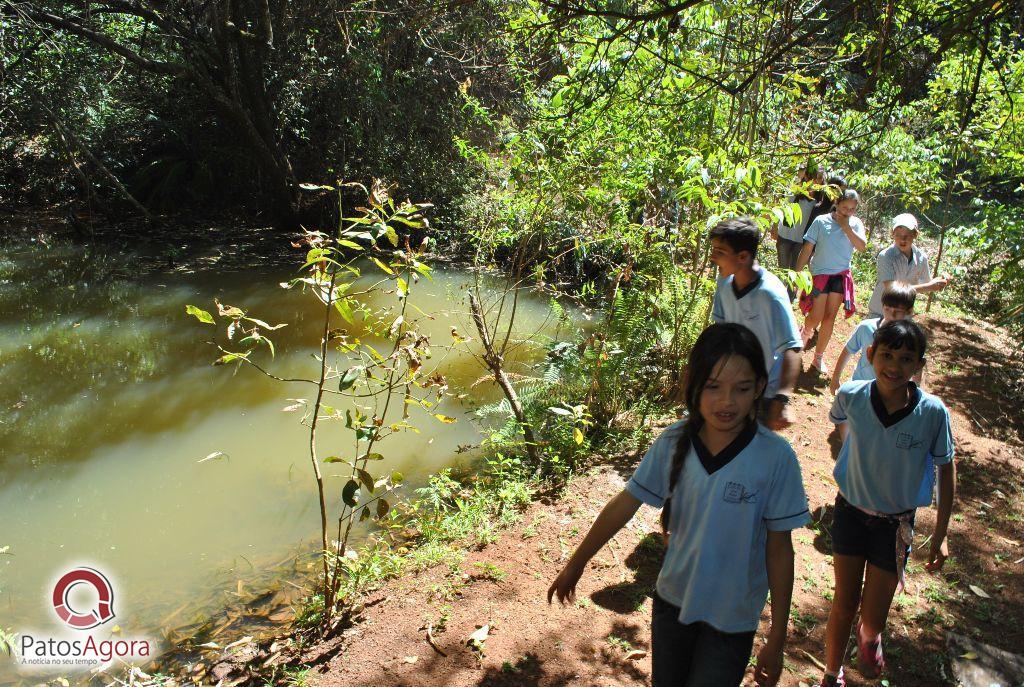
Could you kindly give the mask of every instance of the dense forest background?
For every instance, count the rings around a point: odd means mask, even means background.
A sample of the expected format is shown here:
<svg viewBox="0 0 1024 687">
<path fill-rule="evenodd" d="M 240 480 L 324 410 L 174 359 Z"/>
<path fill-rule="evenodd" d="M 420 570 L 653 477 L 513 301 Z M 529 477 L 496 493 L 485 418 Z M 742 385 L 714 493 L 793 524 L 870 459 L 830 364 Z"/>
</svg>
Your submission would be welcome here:
<svg viewBox="0 0 1024 687">
<path fill-rule="evenodd" d="M 311 187 L 324 183 L 385 179 L 413 200 L 433 202 L 436 235 L 450 246 L 530 269 L 538 280 L 566 284 L 581 295 L 608 296 L 635 274 L 634 291 L 685 279 L 694 287 L 708 274 L 700 237 L 710 220 L 729 213 L 751 213 L 767 226 L 793 213 L 787 201 L 796 169 L 810 161 L 864 192 L 868 225 L 884 231 L 887 216 L 909 209 L 963 266 L 957 284 L 964 304 L 1000 317 L 1020 316 L 1024 282 L 1019 268 L 1024 230 L 1019 219 L 1024 163 L 1021 150 L 1024 7 L 1004 0 L 768 1 L 599 2 L 567 0 L 492 2 L 221 0 L 1 1 L 0 6 L 0 197 L 5 210 L 59 206 L 108 216 L 230 217 L 287 228 L 330 226 L 337 208 L 332 194 Z"/>
</svg>

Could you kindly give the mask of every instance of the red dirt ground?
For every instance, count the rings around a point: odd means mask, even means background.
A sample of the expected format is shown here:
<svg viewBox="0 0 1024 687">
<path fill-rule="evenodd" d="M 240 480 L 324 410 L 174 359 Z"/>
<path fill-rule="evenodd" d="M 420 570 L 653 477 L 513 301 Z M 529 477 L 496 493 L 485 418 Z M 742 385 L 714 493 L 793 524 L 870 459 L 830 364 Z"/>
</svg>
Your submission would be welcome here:
<svg viewBox="0 0 1024 687">
<path fill-rule="evenodd" d="M 450 685 L 454 687 L 493 685 L 640 685 L 649 683 L 649 640 L 650 594 L 660 564 L 657 513 L 647 507 L 595 558 L 581 582 L 577 602 L 569 607 L 548 606 L 546 588 L 607 499 L 623 487 L 640 453 L 606 461 L 572 483 L 553 503 L 533 503 L 518 523 L 485 549 L 470 551 L 455 571 L 445 565 L 393 582 L 369 598 L 363 620 L 327 651 L 307 678 L 319 687 Z M 910 565 L 910 591 L 895 600 L 886 637 L 889 685 L 904 687 L 954 685 L 945 653 L 945 629 L 954 629 L 1013 652 L 1024 648 L 1024 586 L 1019 582 L 1024 565 L 1024 490 L 1022 486 L 1024 415 L 1021 411 L 1021 354 L 999 331 L 986 324 L 939 317 L 921 317 L 933 339 L 926 388 L 944 399 L 952 412 L 960 479 L 950 538 L 951 558 L 940 576 L 924 572 L 921 557 L 934 523 L 934 509 L 919 510 L 915 555 Z M 838 445 L 826 417 L 830 401 L 826 381 L 804 372 L 793 405 L 796 423 L 784 433 L 799 454 L 815 524 L 795 532 L 796 580 L 782 686 L 795 687 L 817 681 L 832 582 L 827 525 L 836 488 L 830 474 Z M 491 627 L 481 653 L 466 645 L 468 636 L 483 623 Z M 839 323 L 830 356 L 833 361 L 854 322 Z M 872 684 L 848 669 L 849 685 Z M 426 626 L 431 626 L 441 656 L 426 640 Z M 769 616 L 766 608 L 755 652 Z"/>
</svg>

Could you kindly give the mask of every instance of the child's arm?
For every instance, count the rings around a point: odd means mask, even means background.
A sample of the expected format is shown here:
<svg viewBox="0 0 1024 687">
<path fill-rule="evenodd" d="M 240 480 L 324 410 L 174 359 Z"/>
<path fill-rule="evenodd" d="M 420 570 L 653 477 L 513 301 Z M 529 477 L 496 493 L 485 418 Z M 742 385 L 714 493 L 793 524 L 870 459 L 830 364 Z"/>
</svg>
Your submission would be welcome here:
<svg viewBox="0 0 1024 687">
<path fill-rule="evenodd" d="M 787 349 L 783 354 L 779 385 L 777 393 L 782 394 L 788 398 L 792 395 L 800 370 L 800 358 L 799 349 Z M 765 423 L 768 427 L 776 431 L 784 429 L 793 424 L 788 411 L 788 405 L 778 401 L 774 401 L 770 404 L 768 416 Z"/>
<path fill-rule="evenodd" d="M 805 240 L 797 261 L 795 272 L 801 272 L 806 268 L 809 262 L 814 249 L 815 243 Z"/>
<path fill-rule="evenodd" d="M 555 594 L 562 604 L 575 598 L 575 587 L 589 561 L 633 516 L 641 505 L 641 501 L 624 489 L 609 501 L 598 516 L 587 534 L 549 588 L 547 596 L 549 604 Z"/>
<path fill-rule="evenodd" d="M 842 374 L 845 367 L 852 355 L 846 346 L 844 346 L 836 363 L 831 382 L 829 388 L 832 394 L 835 395 L 841 383 Z"/>
<path fill-rule="evenodd" d="M 926 569 L 933 572 L 940 571 L 948 554 L 948 548 L 946 537 L 954 499 L 956 475 L 955 462 L 951 459 L 950 462 L 939 466 L 938 495 L 938 509 L 935 528 L 932 538 Z"/>
<path fill-rule="evenodd" d="M 773 687 L 779 679 L 783 665 L 783 650 L 787 634 L 787 629 L 790 612 L 794 575 L 794 553 L 790 531 L 767 531 L 766 564 L 771 600 L 771 625 L 765 645 L 758 653 L 757 662 L 754 675 L 757 687 Z"/>
<path fill-rule="evenodd" d="M 937 277 L 926 282 L 919 284 L 915 284 L 914 288 L 917 293 L 924 293 L 943 290 L 947 284 L 947 280 L 942 277 Z"/>
</svg>

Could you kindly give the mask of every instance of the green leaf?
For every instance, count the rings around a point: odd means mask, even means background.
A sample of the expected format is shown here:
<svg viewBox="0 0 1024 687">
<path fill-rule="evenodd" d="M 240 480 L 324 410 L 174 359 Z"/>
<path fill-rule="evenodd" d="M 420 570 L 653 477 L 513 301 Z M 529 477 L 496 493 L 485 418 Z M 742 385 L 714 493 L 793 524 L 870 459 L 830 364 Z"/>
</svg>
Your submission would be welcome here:
<svg viewBox="0 0 1024 687">
<path fill-rule="evenodd" d="M 761 177 L 761 173 L 759 167 L 755 165 L 750 165 L 750 173 L 748 178 L 751 188 L 756 188 L 760 185 Z"/>
<path fill-rule="evenodd" d="M 789 205 L 792 216 L 794 221 L 792 226 L 796 226 L 801 223 L 803 219 L 802 215 L 802 211 L 798 203 L 790 203 Z"/>
<path fill-rule="evenodd" d="M 357 505 L 358 499 L 358 493 L 359 483 L 355 480 L 350 479 L 346 484 L 342 492 L 342 499 L 344 503 L 353 508 Z"/>
<path fill-rule="evenodd" d="M 338 456 L 332 456 L 325 457 L 323 460 L 324 463 L 336 463 L 347 462 L 342 458 Z"/>
<path fill-rule="evenodd" d="M 361 457 L 361 460 L 376 461 L 384 460 L 384 456 L 382 454 L 374 452 L 375 453 L 369 453 Z"/>
<path fill-rule="evenodd" d="M 334 306 L 343 319 L 350 324 L 355 324 L 355 319 L 351 304 L 351 299 L 347 298 L 342 298 L 334 301 Z"/>
<path fill-rule="evenodd" d="M 585 439 L 585 438 L 581 430 L 577 426 L 573 431 L 574 439 L 577 445 L 582 445 Z"/>
<path fill-rule="evenodd" d="M 215 325 L 216 323 L 212 315 L 208 312 L 193 305 L 186 305 L 186 314 L 194 316 L 201 322 Z"/>
<path fill-rule="evenodd" d="M 231 353 L 226 353 L 212 363 L 214 366 L 226 364 L 237 361 L 243 360 L 247 360 L 247 354 Z"/>
<path fill-rule="evenodd" d="M 376 257 L 371 257 L 371 260 L 383 271 L 389 275 L 395 275 L 394 271 L 388 266 L 386 265 Z"/>
<path fill-rule="evenodd" d="M 403 298 L 407 295 L 408 291 L 408 286 L 406 281 L 400 277 L 396 277 L 397 287 L 397 295 L 399 299 Z"/>
<path fill-rule="evenodd" d="M 365 470 L 358 468 L 356 470 L 360 482 L 371 492 L 373 491 L 374 487 L 374 480 L 372 476 Z"/>
<path fill-rule="evenodd" d="M 550 101 L 551 108 L 557 109 L 561 108 L 566 93 L 569 89 L 569 86 L 565 86 L 557 91 L 552 97 Z"/>
<path fill-rule="evenodd" d="M 427 222 L 423 219 L 416 218 L 400 214 L 396 214 L 391 220 L 400 222 L 412 228 L 423 228 L 427 226 Z"/>
<path fill-rule="evenodd" d="M 404 480 L 404 475 L 399 471 L 393 471 L 391 474 L 391 479 L 392 483 L 396 485 L 401 484 Z"/>
<path fill-rule="evenodd" d="M 782 210 L 784 217 L 786 225 L 791 227 L 796 225 L 794 214 L 791 206 L 792 205 L 788 203 L 782 206 Z"/>
<path fill-rule="evenodd" d="M 433 416 L 443 423 L 448 424 L 456 423 L 458 419 L 442 414 L 438 413 Z"/>
<path fill-rule="evenodd" d="M 346 371 L 339 382 L 339 391 L 344 391 L 350 389 L 355 383 L 364 370 L 363 366 L 355 366 L 346 370 Z"/>
<path fill-rule="evenodd" d="M 265 329 L 269 331 L 273 331 L 287 326 L 287 323 L 283 323 L 275 325 L 270 325 L 264 321 L 256 318 L 246 316 L 242 319 L 252 322 Z"/>
<path fill-rule="evenodd" d="M 399 238 L 397 233 L 395 229 L 389 224 L 385 226 L 385 235 L 393 246 L 397 248 L 399 244 Z"/>
</svg>

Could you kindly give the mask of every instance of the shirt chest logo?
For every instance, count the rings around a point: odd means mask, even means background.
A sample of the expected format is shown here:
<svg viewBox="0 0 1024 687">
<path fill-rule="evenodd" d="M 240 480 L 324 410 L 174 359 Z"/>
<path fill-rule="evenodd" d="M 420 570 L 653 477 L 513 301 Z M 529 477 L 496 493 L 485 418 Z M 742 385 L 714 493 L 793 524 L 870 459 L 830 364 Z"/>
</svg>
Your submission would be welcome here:
<svg viewBox="0 0 1024 687">
<path fill-rule="evenodd" d="M 723 500 L 729 503 L 755 503 L 757 499 L 757 492 L 749 492 L 744 485 L 737 482 L 727 482 L 724 489 Z"/>
<path fill-rule="evenodd" d="M 923 443 L 920 441 L 916 441 L 911 433 L 901 432 L 897 436 L 896 447 L 900 449 L 914 449 L 920 447 Z"/>
</svg>

